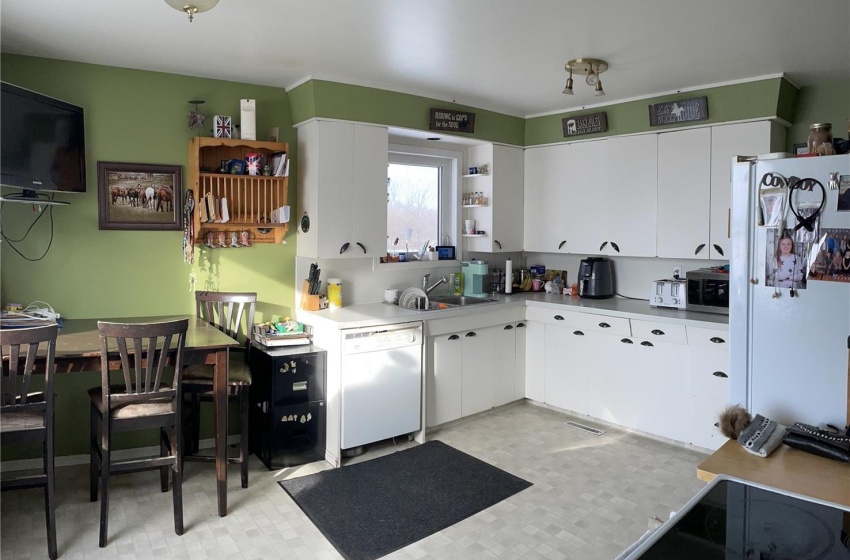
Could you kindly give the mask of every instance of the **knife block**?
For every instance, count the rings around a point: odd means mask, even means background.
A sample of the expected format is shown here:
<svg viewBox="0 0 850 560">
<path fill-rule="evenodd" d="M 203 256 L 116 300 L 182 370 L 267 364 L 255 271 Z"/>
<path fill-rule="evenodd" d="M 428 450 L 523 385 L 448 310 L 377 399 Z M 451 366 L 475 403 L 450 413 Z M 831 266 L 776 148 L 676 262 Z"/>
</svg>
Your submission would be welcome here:
<svg viewBox="0 0 850 560">
<path fill-rule="evenodd" d="M 302 287 L 300 305 L 301 309 L 309 311 L 316 311 L 320 309 L 320 295 L 313 295 L 309 294 L 309 282 L 305 280 Z"/>
</svg>

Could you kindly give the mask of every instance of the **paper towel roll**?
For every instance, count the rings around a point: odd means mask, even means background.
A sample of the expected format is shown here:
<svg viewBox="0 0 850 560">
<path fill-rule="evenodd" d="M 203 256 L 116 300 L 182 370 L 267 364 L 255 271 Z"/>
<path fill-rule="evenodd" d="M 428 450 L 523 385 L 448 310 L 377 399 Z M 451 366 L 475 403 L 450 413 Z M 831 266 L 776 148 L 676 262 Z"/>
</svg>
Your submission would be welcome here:
<svg viewBox="0 0 850 560">
<path fill-rule="evenodd" d="M 512 261 L 509 257 L 506 261 L 505 270 L 505 293 L 508 294 L 512 293 L 512 280 L 513 276 Z"/>
</svg>

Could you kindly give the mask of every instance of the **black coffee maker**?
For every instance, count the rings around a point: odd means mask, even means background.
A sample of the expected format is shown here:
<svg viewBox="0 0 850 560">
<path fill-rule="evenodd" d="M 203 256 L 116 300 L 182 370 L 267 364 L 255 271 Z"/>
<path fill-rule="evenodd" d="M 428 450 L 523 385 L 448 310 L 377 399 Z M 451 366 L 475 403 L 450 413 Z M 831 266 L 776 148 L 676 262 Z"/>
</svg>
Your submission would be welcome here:
<svg viewBox="0 0 850 560">
<path fill-rule="evenodd" d="M 600 299 L 611 297 L 614 295 L 612 270 L 611 260 L 600 257 L 590 257 L 581 260 L 578 276 L 578 295 L 583 298 Z"/>
</svg>

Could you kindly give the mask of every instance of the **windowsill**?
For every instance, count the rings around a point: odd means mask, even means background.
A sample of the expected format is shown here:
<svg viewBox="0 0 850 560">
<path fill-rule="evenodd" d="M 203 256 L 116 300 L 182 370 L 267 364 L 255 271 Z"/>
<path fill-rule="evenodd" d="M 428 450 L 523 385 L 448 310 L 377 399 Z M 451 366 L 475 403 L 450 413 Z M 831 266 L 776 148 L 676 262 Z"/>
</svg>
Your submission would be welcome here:
<svg viewBox="0 0 850 560">
<path fill-rule="evenodd" d="M 381 263 L 379 258 L 373 258 L 373 271 L 387 271 L 392 270 L 396 271 L 403 270 L 434 269 L 441 268 L 457 268 L 461 266 L 461 261 L 457 260 L 436 260 Z"/>
</svg>

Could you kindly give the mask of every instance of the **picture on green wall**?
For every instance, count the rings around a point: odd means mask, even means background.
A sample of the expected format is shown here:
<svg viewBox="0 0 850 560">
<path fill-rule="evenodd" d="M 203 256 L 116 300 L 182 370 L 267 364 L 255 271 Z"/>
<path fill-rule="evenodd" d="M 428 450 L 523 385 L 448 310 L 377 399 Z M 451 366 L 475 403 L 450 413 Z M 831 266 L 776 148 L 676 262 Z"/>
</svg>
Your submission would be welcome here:
<svg viewBox="0 0 850 560">
<path fill-rule="evenodd" d="M 183 214 L 180 210 L 182 197 L 182 166 L 128 163 L 98 162 L 98 189 L 99 229 L 136 230 L 182 230 Z"/>
</svg>

